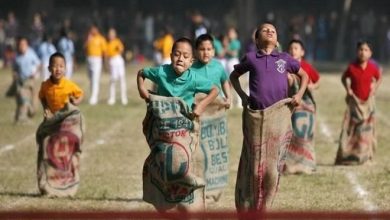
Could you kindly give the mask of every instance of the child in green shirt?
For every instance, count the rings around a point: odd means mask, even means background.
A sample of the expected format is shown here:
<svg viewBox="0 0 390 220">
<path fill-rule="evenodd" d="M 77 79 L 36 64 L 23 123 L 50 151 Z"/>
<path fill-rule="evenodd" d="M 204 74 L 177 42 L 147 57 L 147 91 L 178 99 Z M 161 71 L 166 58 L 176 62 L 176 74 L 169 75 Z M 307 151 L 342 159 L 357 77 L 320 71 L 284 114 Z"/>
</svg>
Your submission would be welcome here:
<svg viewBox="0 0 390 220">
<path fill-rule="evenodd" d="M 189 108 L 193 110 L 193 114 L 197 116 L 201 115 L 207 105 L 213 101 L 218 95 L 218 89 L 207 79 L 198 74 L 193 69 L 189 69 L 193 63 L 193 49 L 191 40 L 184 38 L 180 38 L 174 42 L 172 49 L 171 58 L 172 63 L 151 68 L 145 68 L 139 71 L 137 77 L 137 83 L 140 97 L 148 101 L 149 99 L 149 92 L 146 88 L 144 83 L 145 77 L 157 84 L 157 95 L 172 97 L 180 97 L 186 102 Z M 204 93 L 209 94 L 195 106 L 194 103 L 194 98 L 196 93 Z"/>
<path fill-rule="evenodd" d="M 191 68 L 195 69 L 197 72 L 217 86 L 220 91 L 219 93 L 224 99 L 226 103 L 226 107 L 228 108 L 230 107 L 231 99 L 230 84 L 228 80 L 226 72 L 224 68 L 220 62 L 214 58 L 215 50 L 213 42 L 214 40 L 212 36 L 208 34 L 203 34 L 198 37 L 195 44 L 197 59 Z"/>
</svg>

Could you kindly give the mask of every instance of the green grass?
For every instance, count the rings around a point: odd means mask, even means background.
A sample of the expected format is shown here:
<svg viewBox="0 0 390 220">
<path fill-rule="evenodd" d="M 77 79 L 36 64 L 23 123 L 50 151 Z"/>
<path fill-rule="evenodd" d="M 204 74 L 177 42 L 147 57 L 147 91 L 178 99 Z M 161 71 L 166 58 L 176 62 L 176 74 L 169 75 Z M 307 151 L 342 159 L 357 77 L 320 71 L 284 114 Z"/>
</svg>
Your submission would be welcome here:
<svg viewBox="0 0 390 220">
<path fill-rule="evenodd" d="M 153 210 L 152 206 L 142 201 L 142 167 L 149 150 L 143 135 L 141 127 L 146 108 L 144 102 L 139 98 L 135 81 L 135 75 L 140 66 L 130 65 L 127 69 L 127 76 L 129 103 L 126 107 L 118 103 L 114 106 L 107 106 L 109 75 L 102 74 L 100 102 L 96 107 L 87 105 L 89 90 L 86 69 L 82 65 L 73 78 L 86 91 L 86 98 L 81 108 L 86 120 L 86 135 L 82 146 L 81 181 L 79 191 L 74 199 L 51 199 L 39 196 L 36 181 L 36 162 L 37 148 L 33 134 L 43 117 L 40 109 L 32 123 L 25 125 L 13 125 L 13 116 L 16 104 L 13 99 L 5 98 L 4 94 L 11 81 L 10 70 L 0 70 L 0 182 L 0 210 L 122 210 Z M 280 188 L 271 210 L 366 210 L 364 200 L 358 196 L 353 186 L 346 176 L 347 172 L 356 175 L 357 182 L 369 193 L 365 198 L 381 210 L 390 210 L 390 185 L 389 181 L 390 167 L 388 163 L 390 135 L 390 117 L 387 113 L 389 109 L 390 89 L 385 87 L 390 83 L 390 76 L 385 73 L 383 85 L 377 95 L 378 121 L 377 125 L 378 137 L 378 146 L 374 162 L 370 165 L 349 167 L 343 166 L 333 166 L 345 105 L 344 99 L 345 93 L 341 86 L 339 74 L 332 72 L 323 72 L 320 89 L 315 94 L 318 108 L 317 125 L 315 136 L 318 168 L 314 175 L 300 175 L 282 176 Z M 234 194 L 235 182 L 242 142 L 240 109 L 231 109 L 229 113 L 230 174 L 229 183 L 220 202 L 208 206 L 208 210 L 234 210 Z M 330 137 L 323 135 L 320 123 L 326 123 L 330 132 Z M 9 144 L 15 145 L 12 150 L 1 152 Z"/>
</svg>

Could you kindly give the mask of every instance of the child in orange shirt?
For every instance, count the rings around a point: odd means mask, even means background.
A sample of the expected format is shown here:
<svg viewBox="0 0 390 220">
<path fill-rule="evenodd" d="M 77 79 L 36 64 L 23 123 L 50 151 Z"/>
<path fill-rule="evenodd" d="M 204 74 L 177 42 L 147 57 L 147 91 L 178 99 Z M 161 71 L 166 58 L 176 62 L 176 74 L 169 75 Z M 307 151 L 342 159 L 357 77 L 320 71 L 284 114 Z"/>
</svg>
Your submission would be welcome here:
<svg viewBox="0 0 390 220">
<path fill-rule="evenodd" d="M 83 95 L 83 91 L 74 83 L 68 79 L 64 77 L 66 69 L 65 58 L 61 53 L 57 52 L 50 56 L 49 64 L 48 68 L 51 74 L 49 78 L 42 83 L 39 93 L 39 98 L 41 102 L 44 109 L 44 117 L 50 117 L 58 111 L 65 107 L 65 105 L 69 102 L 74 105 L 78 105 L 82 101 Z"/>
<path fill-rule="evenodd" d="M 114 28 L 110 28 L 108 34 L 108 41 L 107 45 L 106 56 L 108 59 L 109 66 L 111 78 L 110 85 L 110 93 L 108 101 L 108 104 L 111 105 L 115 104 L 116 100 L 116 83 L 119 79 L 120 85 L 121 97 L 121 101 L 123 105 L 127 105 L 128 101 L 127 95 L 127 91 L 125 71 L 125 63 L 122 54 L 124 50 L 124 46 L 121 40 L 117 36 L 116 30 Z"/>
<path fill-rule="evenodd" d="M 50 78 L 43 82 L 40 89 L 39 95 L 44 111 L 44 119 L 38 128 L 36 135 L 36 140 L 38 144 L 38 165 L 37 173 L 38 187 L 41 194 L 50 197 L 65 197 L 74 196 L 77 192 L 80 181 L 80 161 L 81 147 L 83 140 L 83 134 L 85 129 L 82 115 L 79 109 L 72 105 L 77 105 L 82 101 L 83 95 L 83 91 L 74 83 L 65 77 L 66 67 L 64 55 L 58 52 L 50 56 L 49 63 Z"/>
</svg>

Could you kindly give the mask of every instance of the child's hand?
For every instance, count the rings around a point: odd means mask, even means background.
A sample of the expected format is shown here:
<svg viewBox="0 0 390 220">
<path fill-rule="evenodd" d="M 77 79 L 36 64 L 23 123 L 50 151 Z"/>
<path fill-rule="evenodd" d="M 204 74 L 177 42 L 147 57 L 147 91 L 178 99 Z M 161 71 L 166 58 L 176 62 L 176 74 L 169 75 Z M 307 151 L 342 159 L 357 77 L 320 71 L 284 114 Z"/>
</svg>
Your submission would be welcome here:
<svg viewBox="0 0 390 220">
<path fill-rule="evenodd" d="M 205 110 L 204 106 L 203 108 L 202 105 L 196 105 L 194 109 L 193 113 L 195 117 L 199 117 Z"/>
<path fill-rule="evenodd" d="M 302 96 L 299 94 L 294 94 L 296 95 L 292 96 L 292 100 L 291 103 L 295 106 L 299 106 L 301 104 Z"/>
<path fill-rule="evenodd" d="M 245 108 L 249 105 L 248 104 L 249 100 L 248 102 L 249 96 L 247 95 L 243 96 L 241 98 L 242 107 Z"/>
<path fill-rule="evenodd" d="M 347 92 L 349 96 L 353 96 L 354 94 L 352 89 L 348 89 L 348 91 Z"/>
<path fill-rule="evenodd" d="M 54 117 L 53 116 L 52 112 L 48 109 L 44 109 L 44 117 L 49 119 L 50 118 Z"/>
<path fill-rule="evenodd" d="M 225 101 L 224 105 L 226 109 L 229 109 L 231 105 L 231 100 L 229 99 L 224 98 L 226 99 L 223 101 Z"/>
</svg>

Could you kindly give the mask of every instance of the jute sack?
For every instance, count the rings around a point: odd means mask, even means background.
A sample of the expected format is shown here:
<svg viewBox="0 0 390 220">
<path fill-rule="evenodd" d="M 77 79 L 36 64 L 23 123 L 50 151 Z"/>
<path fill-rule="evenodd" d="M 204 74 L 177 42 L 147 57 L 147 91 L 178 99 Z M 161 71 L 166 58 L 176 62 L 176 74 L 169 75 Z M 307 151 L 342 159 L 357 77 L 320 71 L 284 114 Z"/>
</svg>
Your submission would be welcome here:
<svg viewBox="0 0 390 220">
<path fill-rule="evenodd" d="M 377 143 L 375 129 L 375 100 L 372 95 L 367 101 L 363 101 L 355 96 L 348 96 L 346 99 L 347 105 L 347 109 L 345 113 L 339 142 L 339 146 L 336 158 L 335 164 L 341 165 L 341 164 L 345 165 L 362 164 L 373 159 L 374 152 L 375 152 Z"/>
<path fill-rule="evenodd" d="M 143 169 L 143 197 L 144 201 L 153 204 L 158 211 L 201 211 L 205 210 L 205 200 L 204 189 L 205 187 L 203 162 L 204 158 L 198 143 L 199 135 L 199 124 L 198 119 L 192 120 L 191 114 L 186 104 L 182 99 L 175 97 L 165 97 L 154 95 L 150 95 L 150 101 L 147 106 L 147 112 L 143 124 L 143 131 L 150 149 L 150 153 L 145 161 Z"/>
<path fill-rule="evenodd" d="M 204 162 L 206 186 L 206 202 L 215 202 L 219 201 L 224 189 L 228 185 L 229 162 L 229 150 L 227 141 L 228 129 L 225 104 L 221 97 L 217 97 L 214 101 L 207 106 L 205 111 L 200 117 L 200 145 L 205 158 Z M 196 96 L 196 103 L 199 103 L 206 95 L 201 93 Z"/>
<path fill-rule="evenodd" d="M 289 98 L 280 101 L 269 107 L 263 110 L 253 110 L 249 108 L 244 108 L 243 115 L 243 129 L 244 137 L 236 184 L 235 197 L 236 207 L 238 211 L 246 211 L 261 210 L 272 205 L 273 200 L 278 189 L 280 174 L 283 169 L 286 149 L 290 143 L 292 134 L 291 125 L 291 114 L 292 110 L 290 106 L 291 99 Z"/>
<path fill-rule="evenodd" d="M 302 98 L 302 102 L 299 106 L 295 107 L 291 118 L 292 122 L 292 128 L 293 134 L 291 142 L 287 149 L 286 163 L 284 168 L 283 173 L 288 174 L 303 173 L 310 174 L 316 170 L 316 162 L 314 146 L 315 119 L 316 111 L 316 104 L 313 97 L 312 93 L 308 90 L 306 90 Z M 292 93 L 295 94 L 299 89 L 299 80 L 296 78 L 292 87 Z"/>
<path fill-rule="evenodd" d="M 78 190 L 80 179 L 79 173 L 80 167 L 80 163 L 81 145 L 83 141 L 84 123 L 80 110 L 75 105 L 67 104 L 63 109 L 59 111 L 50 118 L 46 118 L 40 125 L 36 133 L 36 139 L 39 148 L 38 151 L 37 170 L 38 186 L 41 194 L 53 197 L 61 197 L 74 196 Z"/>
</svg>

